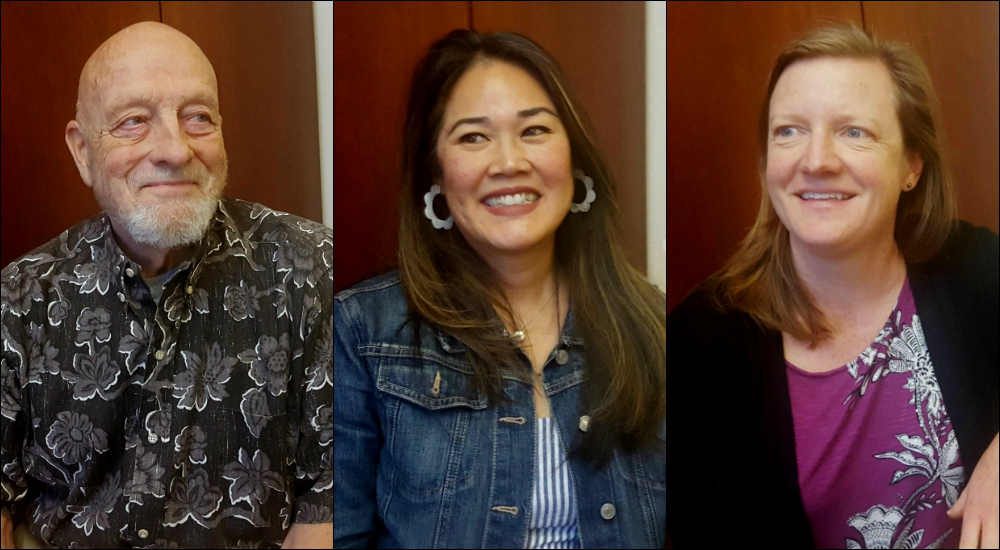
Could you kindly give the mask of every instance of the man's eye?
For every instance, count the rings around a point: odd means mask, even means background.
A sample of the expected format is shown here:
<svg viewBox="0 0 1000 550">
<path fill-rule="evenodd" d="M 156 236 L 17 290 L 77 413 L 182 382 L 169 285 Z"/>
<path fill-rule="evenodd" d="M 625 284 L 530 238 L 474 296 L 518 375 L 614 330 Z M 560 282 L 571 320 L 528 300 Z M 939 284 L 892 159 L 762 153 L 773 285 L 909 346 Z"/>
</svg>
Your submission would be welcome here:
<svg viewBox="0 0 1000 550">
<path fill-rule="evenodd" d="M 541 133 L 552 133 L 547 127 L 541 126 L 532 126 L 525 130 L 526 134 L 529 130 L 537 129 L 543 130 Z M 466 138 L 473 136 L 482 136 L 482 133 L 472 133 L 464 135 L 460 138 L 460 143 L 466 143 Z M 478 142 L 467 142 L 470 143 L 480 143 Z M 535 134 L 536 136 L 541 134 Z"/>
<path fill-rule="evenodd" d="M 128 126 L 132 127 L 135 125 L 128 125 L 128 123 L 135 120 L 139 120 L 141 121 L 146 119 L 140 116 L 136 116 L 125 120 L 123 123 L 123 126 Z M 206 123 L 211 123 L 212 121 L 211 117 L 204 113 L 199 113 L 193 116 L 196 117 L 204 117 Z"/>
</svg>

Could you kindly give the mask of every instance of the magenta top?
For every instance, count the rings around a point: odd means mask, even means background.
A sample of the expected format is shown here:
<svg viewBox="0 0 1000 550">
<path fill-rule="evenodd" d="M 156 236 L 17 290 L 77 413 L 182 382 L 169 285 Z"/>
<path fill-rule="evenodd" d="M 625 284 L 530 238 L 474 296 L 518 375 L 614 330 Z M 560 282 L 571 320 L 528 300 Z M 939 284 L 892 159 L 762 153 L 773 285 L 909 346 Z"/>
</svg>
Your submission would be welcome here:
<svg viewBox="0 0 1000 550">
<path fill-rule="evenodd" d="M 967 481 L 957 443 L 928 352 L 907 277 L 892 314 L 872 344 L 856 359 L 833 371 L 818 374 L 806 372 L 786 361 L 795 431 L 796 450 L 801 493 L 817 548 L 958 548 L 962 520 L 951 520 L 945 513 L 956 501 Z"/>
</svg>

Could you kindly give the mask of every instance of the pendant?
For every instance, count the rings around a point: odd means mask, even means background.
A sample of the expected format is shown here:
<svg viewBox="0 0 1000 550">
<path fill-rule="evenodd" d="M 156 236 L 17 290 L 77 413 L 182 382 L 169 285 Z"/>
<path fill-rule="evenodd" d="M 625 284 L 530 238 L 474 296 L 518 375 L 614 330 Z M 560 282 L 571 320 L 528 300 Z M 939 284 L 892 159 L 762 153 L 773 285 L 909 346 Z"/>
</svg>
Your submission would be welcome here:
<svg viewBox="0 0 1000 550">
<path fill-rule="evenodd" d="M 518 342 L 522 342 L 526 339 L 523 331 L 517 331 L 511 336 L 505 327 L 501 335 L 505 338 L 516 338 Z"/>
</svg>

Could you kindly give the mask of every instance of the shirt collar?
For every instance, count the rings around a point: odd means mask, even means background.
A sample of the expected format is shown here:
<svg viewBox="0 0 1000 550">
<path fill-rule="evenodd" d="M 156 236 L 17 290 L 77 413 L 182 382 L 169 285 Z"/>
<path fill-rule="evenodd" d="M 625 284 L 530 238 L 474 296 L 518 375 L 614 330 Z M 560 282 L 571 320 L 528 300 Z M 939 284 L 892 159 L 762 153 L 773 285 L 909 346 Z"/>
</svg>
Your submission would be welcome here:
<svg viewBox="0 0 1000 550">
<path fill-rule="evenodd" d="M 120 287 L 126 290 L 125 295 L 134 300 L 128 291 L 130 287 L 128 280 L 142 279 L 142 269 L 140 265 L 128 257 L 122 250 L 117 241 L 110 218 L 106 212 L 102 212 L 100 216 L 101 228 L 103 232 L 100 239 L 107 251 L 105 267 L 115 274 L 113 278 Z M 224 227 L 231 225 L 232 221 L 220 199 L 216 212 L 200 242 L 192 252 L 191 256 L 172 270 L 176 270 L 177 274 L 174 279 L 187 279 L 186 285 L 194 283 L 201 270 L 203 261 L 209 253 L 221 246 L 221 240 L 216 233 L 220 224 Z"/>
</svg>

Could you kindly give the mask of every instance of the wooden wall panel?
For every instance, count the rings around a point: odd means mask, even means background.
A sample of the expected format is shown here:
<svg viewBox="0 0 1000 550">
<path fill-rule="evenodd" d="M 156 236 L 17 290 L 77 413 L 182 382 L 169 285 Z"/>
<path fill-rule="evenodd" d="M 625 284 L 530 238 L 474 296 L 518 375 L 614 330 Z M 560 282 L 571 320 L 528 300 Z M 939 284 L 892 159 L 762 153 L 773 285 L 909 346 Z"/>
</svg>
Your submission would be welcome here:
<svg viewBox="0 0 1000 550">
<path fill-rule="evenodd" d="M 308 1 L 282 2 L 163 2 L 162 22 L 180 30 L 195 40 L 213 63 L 219 83 L 220 104 L 223 112 L 226 147 L 230 157 L 230 173 L 226 196 L 260 203 L 273 209 L 290 213 L 323 223 L 315 45 L 312 4 Z"/>
<path fill-rule="evenodd" d="M 1000 110 L 1000 6 L 1000 2 L 880 2 L 863 2 L 867 26 L 914 45 L 927 65 L 943 107 L 943 123 L 948 142 L 961 219 L 1000 232 Z"/>
<path fill-rule="evenodd" d="M 140 21 L 161 21 L 185 33 L 199 45 L 216 69 L 230 171 L 226 196 L 257 202 L 322 223 L 315 61 L 311 2 L 84 2 L 2 3 L 2 183 L 0 187 L 2 238 L 0 265 L 4 266 L 32 249 L 58 236 L 62 231 L 101 210 L 89 188 L 82 182 L 64 139 L 65 125 L 75 117 L 76 90 L 82 66 L 99 45 L 123 28 Z"/>
<path fill-rule="evenodd" d="M 667 188 L 667 289 L 668 311 L 678 304 L 689 290 L 720 268 L 755 221 L 760 198 L 755 156 L 758 105 L 766 93 L 767 79 L 777 53 L 790 41 L 815 24 L 827 20 L 854 21 L 887 37 L 912 43 L 926 63 L 942 103 L 945 130 L 950 140 L 961 218 L 998 232 L 998 71 L 997 3 L 949 2 L 668 2 L 667 73 L 668 77 Z"/>
<path fill-rule="evenodd" d="M 430 45 L 455 28 L 468 28 L 469 9 L 468 2 L 334 2 L 334 227 L 335 249 L 334 291 L 338 292 L 363 280 L 374 271 L 395 263 L 398 249 L 398 192 L 403 131 L 410 77 L 416 64 Z"/>
<path fill-rule="evenodd" d="M 398 244 L 398 184 L 401 140 L 410 74 L 428 46 L 456 28 L 472 28 L 481 32 L 504 30 L 523 33 L 540 43 L 560 62 L 579 91 L 597 130 L 599 140 L 622 187 L 623 229 L 628 257 L 639 269 L 646 270 L 645 175 L 645 78 L 644 5 L 640 2 L 386 2 L 370 3 L 334 2 L 335 22 L 334 228 L 337 254 L 335 277 L 335 293 L 361 281 L 376 271 L 395 263 Z"/>
</svg>

